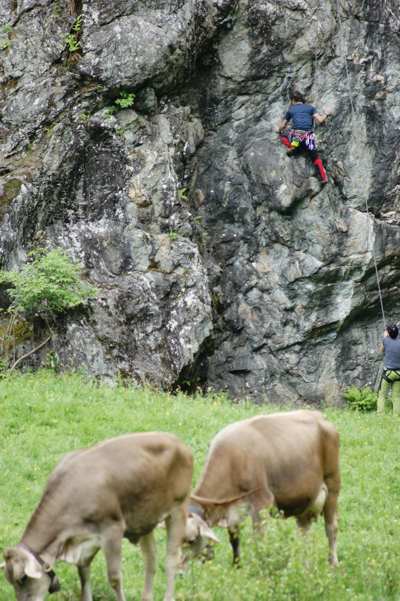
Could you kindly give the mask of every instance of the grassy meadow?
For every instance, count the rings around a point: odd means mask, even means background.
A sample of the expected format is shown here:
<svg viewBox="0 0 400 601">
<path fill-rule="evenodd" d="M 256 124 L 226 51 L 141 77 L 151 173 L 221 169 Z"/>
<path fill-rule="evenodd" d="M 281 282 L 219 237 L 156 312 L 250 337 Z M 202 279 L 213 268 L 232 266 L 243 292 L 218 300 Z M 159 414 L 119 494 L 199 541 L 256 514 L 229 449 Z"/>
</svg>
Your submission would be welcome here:
<svg viewBox="0 0 400 601">
<path fill-rule="evenodd" d="M 340 498 L 340 513 L 338 542 L 339 568 L 333 570 L 327 563 L 328 548 L 321 518 L 305 538 L 297 532 L 294 520 L 269 519 L 266 536 L 262 541 L 254 541 L 249 523 L 245 523 L 242 535 L 242 567 L 238 570 L 231 567 L 231 553 L 226 531 L 215 529 L 222 540 L 216 547 L 215 559 L 209 563 L 192 562 L 187 572 L 176 580 L 176 601 L 316 601 L 400 601 L 400 419 L 394 417 L 327 409 L 325 413 L 336 425 L 341 435 L 342 492 Z M 205 397 L 170 396 L 145 389 L 100 386 L 78 375 L 57 376 L 50 372 L 43 371 L 35 374 L 15 375 L 0 380 L 0 551 L 18 542 L 25 526 L 41 495 L 47 476 L 64 453 L 116 435 L 132 431 L 160 430 L 174 432 L 192 447 L 195 458 L 195 477 L 199 475 L 210 439 L 223 425 L 257 413 L 272 412 L 278 408 L 254 406 L 246 403 L 233 404 L 219 394 Z M 139 549 L 125 541 L 123 566 L 125 589 L 129 601 L 140 599 L 143 583 L 143 565 Z M 52 598 L 58 601 L 79 600 L 77 569 L 60 562 L 56 569 L 63 590 Z M 106 578 L 103 556 L 99 553 L 94 562 L 92 580 L 95 601 L 115 601 Z M 165 552 L 162 528 L 158 532 L 158 571 L 156 576 L 155 601 L 161 600 L 165 589 L 163 566 Z M 0 572 L 0 601 L 10 601 L 13 597 L 12 590 Z"/>
</svg>

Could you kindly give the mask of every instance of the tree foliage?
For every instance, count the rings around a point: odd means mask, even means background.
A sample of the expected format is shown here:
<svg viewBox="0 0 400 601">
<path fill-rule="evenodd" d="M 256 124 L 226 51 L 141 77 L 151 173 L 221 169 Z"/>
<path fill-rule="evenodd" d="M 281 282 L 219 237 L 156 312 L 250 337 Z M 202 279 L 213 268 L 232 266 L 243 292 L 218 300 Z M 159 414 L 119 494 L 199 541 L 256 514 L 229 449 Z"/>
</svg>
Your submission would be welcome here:
<svg viewBox="0 0 400 601">
<path fill-rule="evenodd" d="M 82 281 L 80 277 L 80 269 L 60 248 L 48 252 L 36 251 L 30 255 L 31 260 L 19 271 L 0 271 L 0 283 L 8 284 L 8 293 L 12 301 L 9 312 L 22 316 L 28 319 L 37 316 L 48 318 L 86 304 L 89 298 L 95 295 L 95 288 Z"/>
</svg>

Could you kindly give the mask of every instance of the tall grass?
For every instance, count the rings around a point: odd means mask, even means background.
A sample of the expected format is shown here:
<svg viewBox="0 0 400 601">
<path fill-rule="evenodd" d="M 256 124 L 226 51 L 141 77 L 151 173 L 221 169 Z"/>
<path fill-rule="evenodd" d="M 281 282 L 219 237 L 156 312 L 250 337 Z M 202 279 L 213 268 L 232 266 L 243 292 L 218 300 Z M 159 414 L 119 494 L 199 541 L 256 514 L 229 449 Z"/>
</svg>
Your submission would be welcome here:
<svg viewBox="0 0 400 601">
<path fill-rule="evenodd" d="M 340 517 L 338 543 L 340 567 L 332 570 L 327 563 L 328 550 L 322 520 L 315 524 L 306 538 L 299 535 L 293 520 L 269 519 L 265 539 L 254 542 L 249 523 L 243 527 L 242 566 L 239 571 L 231 567 L 231 554 L 225 531 L 218 532 L 222 543 L 216 547 L 215 561 L 204 564 L 193 562 L 185 574 L 177 579 L 175 600 L 256 601 L 346 601 L 400 601 L 400 464 L 399 460 L 400 420 L 393 417 L 328 409 L 325 413 L 336 425 L 341 435 L 341 458 L 343 485 L 340 501 Z M 195 457 L 195 479 L 201 469 L 209 442 L 213 435 L 226 424 L 257 413 L 270 412 L 278 408 L 253 406 L 247 403 L 233 404 L 220 395 L 210 395 L 206 398 L 161 394 L 148 389 L 99 386 L 77 375 L 56 376 L 49 371 L 35 374 L 15 375 L 0 381 L 0 549 L 18 542 L 30 515 L 39 499 L 48 475 L 63 453 L 125 432 L 158 430 L 174 432 L 192 447 Z M 123 570 L 127 599 L 139 600 L 143 585 L 143 565 L 138 549 L 124 542 Z M 79 599 L 76 569 L 60 562 L 57 567 L 63 590 L 54 599 L 69 601 Z M 103 556 L 99 553 L 93 564 L 93 587 L 96 601 L 115 601 L 106 579 Z M 163 562 L 165 551 L 162 530 L 157 531 L 159 568 L 156 579 L 155 600 L 161 599 L 165 586 Z M 8 601 L 13 598 L 12 590 L 0 573 L 0 601 Z"/>
</svg>

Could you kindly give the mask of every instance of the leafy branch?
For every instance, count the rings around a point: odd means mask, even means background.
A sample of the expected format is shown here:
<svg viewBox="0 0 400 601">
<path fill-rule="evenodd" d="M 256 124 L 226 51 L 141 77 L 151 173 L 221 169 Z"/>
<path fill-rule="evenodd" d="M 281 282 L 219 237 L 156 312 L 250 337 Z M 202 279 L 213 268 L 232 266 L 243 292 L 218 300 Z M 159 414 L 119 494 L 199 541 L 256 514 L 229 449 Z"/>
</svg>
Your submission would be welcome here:
<svg viewBox="0 0 400 601">
<path fill-rule="evenodd" d="M 17 326 L 26 334 L 28 327 L 23 328 L 23 324 L 28 324 L 33 322 L 35 318 L 40 318 L 46 323 L 50 334 L 49 339 L 13 363 L 13 369 L 22 360 L 38 350 L 51 339 L 51 329 L 49 324 L 59 315 L 79 307 L 86 305 L 89 299 L 95 296 L 97 290 L 80 279 L 80 267 L 73 263 L 60 248 L 46 252 L 42 251 L 35 251 L 30 256 L 30 261 L 19 271 L 0 271 L 0 282 L 6 290 L 11 302 L 7 310 L 9 321 L 3 335 L 0 334 L 1 353 L 10 363 L 10 355 L 11 347 L 15 351 L 16 332 Z"/>
</svg>

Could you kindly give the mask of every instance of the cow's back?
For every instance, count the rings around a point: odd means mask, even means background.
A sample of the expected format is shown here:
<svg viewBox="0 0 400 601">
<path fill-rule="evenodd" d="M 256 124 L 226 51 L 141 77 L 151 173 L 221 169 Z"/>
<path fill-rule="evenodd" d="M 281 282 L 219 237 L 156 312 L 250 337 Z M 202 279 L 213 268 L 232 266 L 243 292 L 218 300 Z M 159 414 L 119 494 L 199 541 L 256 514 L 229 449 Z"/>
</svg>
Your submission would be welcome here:
<svg viewBox="0 0 400 601">
<path fill-rule="evenodd" d="M 47 515 L 52 506 L 57 507 L 57 522 L 61 519 L 70 526 L 76 522 L 97 524 L 108 519 L 124 519 L 128 529 L 139 532 L 155 525 L 162 516 L 186 498 L 190 492 L 193 464 L 192 454 L 189 448 L 174 435 L 163 432 L 129 434 L 107 440 L 92 447 L 70 453 L 63 458 L 50 476 L 40 503 L 28 526 L 29 529 L 40 519 L 44 508 Z"/>
</svg>

